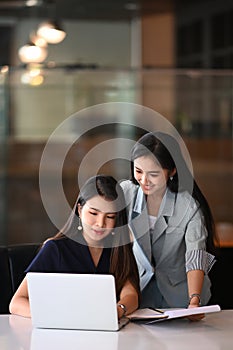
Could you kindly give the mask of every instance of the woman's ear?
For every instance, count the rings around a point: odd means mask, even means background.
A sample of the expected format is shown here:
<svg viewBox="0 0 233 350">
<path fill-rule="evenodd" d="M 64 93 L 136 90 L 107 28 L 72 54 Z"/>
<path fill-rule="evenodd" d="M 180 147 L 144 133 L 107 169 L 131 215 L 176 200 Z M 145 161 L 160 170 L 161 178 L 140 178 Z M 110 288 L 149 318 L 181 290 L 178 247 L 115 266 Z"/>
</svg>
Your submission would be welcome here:
<svg viewBox="0 0 233 350">
<path fill-rule="evenodd" d="M 79 203 L 78 203 L 77 207 L 79 216 L 81 215 L 82 207 Z"/>
<path fill-rule="evenodd" d="M 176 173 L 176 168 L 175 168 L 170 172 L 169 177 L 173 177 Z"/>
</svg>

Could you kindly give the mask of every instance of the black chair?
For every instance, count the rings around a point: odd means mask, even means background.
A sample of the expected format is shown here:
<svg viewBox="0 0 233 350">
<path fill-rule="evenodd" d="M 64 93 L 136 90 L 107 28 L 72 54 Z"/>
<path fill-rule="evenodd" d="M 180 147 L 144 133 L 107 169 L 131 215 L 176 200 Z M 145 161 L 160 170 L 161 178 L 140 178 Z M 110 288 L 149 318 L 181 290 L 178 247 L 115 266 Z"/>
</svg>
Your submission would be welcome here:
<svg viewBox="0 0 233 350">
<path fill-rule="evenodd" d="M 0 293 L 0 314 L 4 314 L 9 313 L 9 303 L 12 296 L 12 292 L 11 279 L 9 266 L 8 253 L 7 247 L 0 247 L 0 278 L 1 282 Z"/>
<path fill-rule="evenodd" d="M 233 288 L 231 279 L 232 275 L 233 261 L 233 248 L 229 247 L 219 249 L 217 256 L 217 261 L 214 265 L 209 275 L 212 283 L 212 296 L 209 304 L 219 304 L 222 309 L 233 309 Z"/>
<path fill-rule="evenodd" d="M 41 245 L 42 244 L 36 243 L 28 243 L 24 244 L 11 245 L 7 247 L 0 247 L 0 277 L 1 281 L 0 296 L 0 313 L 5 314 L 9 313 L 9 303 L 13 295 L 17 289 L 23 279 L 25 275 L 25 270 L 37 253 Z"/>
<path fill-rule="evenodd" d="M 28 244 L 16 245 L 12 245 L 8 246 L 8 251 L 9 265 L 11 278 L 12 290 L 13 294 L 16 291 L 19 285 L 25 276 L 25 270 L 30 263 L 33 259 L 39 250 L 40 244 L 34 243 L 26 243 Z"/>
</svg>

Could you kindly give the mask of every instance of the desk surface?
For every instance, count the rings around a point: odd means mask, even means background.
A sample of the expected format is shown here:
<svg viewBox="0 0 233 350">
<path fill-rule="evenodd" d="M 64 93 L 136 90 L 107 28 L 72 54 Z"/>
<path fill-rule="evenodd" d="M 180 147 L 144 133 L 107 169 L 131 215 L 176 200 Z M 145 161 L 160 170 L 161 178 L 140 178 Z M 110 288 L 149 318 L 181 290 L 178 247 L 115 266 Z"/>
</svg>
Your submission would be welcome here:
<svg viewBox="0 0 233 350">
<path fill-rule="evenodd" d="M 147 350 L 155 349 L 162 350 L 205 350 L 209 349 L 214 350 L 231 350 L 233 345 L 233 310 L 224 310 L 220 312 L 206 315 L 205 319 L 199 322 L 190 322 L 186 319 L 180 319 L 161 322 L 153 325 L 142 325 L 131 323 L 118 332 L 77 331 L 73 330 L 54 330 L 32 329 L 31 320 L 17 316 L 9 315 L 0 315 L 0 349 L 3 350 L 66 350 L 80 349 L 85 350 Z"/>
</svg>

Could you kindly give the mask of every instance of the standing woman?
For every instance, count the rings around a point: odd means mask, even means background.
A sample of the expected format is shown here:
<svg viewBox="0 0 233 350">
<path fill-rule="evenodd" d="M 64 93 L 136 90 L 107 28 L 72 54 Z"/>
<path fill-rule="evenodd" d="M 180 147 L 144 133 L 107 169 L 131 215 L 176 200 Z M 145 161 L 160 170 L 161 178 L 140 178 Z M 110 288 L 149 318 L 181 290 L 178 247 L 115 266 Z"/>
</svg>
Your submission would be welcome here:
<svg viewBox="0 0 233 350">
<path fill-rule="evenodd" d="M 56 236 L 46 241 L 37 255 L 25 271 L 42 272 L 112 274 L 115 278 L 116 284 L 117 304 L 118 318 L 134 311 L 138 308 L 140 291 L 137 265 L 132 251 L 132 247 L 129 234 L 127 216 L 123 191 L 115 179 L 110 176 L 98 175 L 89 179 L 81 189 L 77 200 L 71 214 L 65 226 Z M 30 306 L 26 276 L 15 293 L 10 303 L 10 312 L 14 314 L 30 317 Z"/>
<path fill-rule="evenodd" d="M 121 183 L 128 204 L 129 218 L 129 223 L 135 239 L 133 250 L 138 264 L 142 294 L 141 307 L 167 308 L 172 307 L 194 307 L 207 304 L 211 296 L 210 289 L 211 283 L 207 275 L 215 261 L 214 252 L 214 246 L 215 232 L 213 219 L 207 201 L 193 178 L 184 159 L 178 142 L 168 134 L 159 132 L 155 133 L 147 133 L 138 140 L 131 151 L 131 170 L 132 180 L 126 180 Z M 191 321 L 201 319 L 205 315 L 190 316 Z"/>
</svg>

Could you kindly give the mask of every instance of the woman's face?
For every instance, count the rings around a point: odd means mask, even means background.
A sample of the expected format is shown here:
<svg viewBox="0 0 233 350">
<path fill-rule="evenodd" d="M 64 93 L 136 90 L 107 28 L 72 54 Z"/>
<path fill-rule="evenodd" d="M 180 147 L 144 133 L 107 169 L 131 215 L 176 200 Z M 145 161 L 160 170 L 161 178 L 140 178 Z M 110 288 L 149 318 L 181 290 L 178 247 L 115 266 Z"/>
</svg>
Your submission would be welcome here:
<svg viewBox="0 0 233 350">
<path fill-rule="evenodd" d="M 97 195 L 86 202 L 84 206 L 80 206 L 78 207 L 80 219 L 81 219 L 83 228 L 83 235 L 89 245 L 99 242 L 107 236 L 112 232 L 116 222 L 116 218 L 115 207 L 113 202 L 107 200 L 102 197 Z"/>
<path fill-rule="evenodd" d="M 167 185 L 167 180 L 172 174 L 169 175 L 169 170 L 163 168 L 158 164 L 153 157 L 147 156 L 143 156 L 138 158 L 134 160 L 134 176 L 141 188 L 145 195 L 159 194 L 163 194 L 165 192 Z"/>
</svg>

